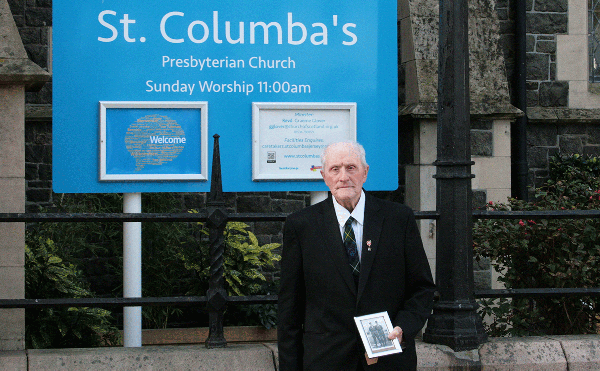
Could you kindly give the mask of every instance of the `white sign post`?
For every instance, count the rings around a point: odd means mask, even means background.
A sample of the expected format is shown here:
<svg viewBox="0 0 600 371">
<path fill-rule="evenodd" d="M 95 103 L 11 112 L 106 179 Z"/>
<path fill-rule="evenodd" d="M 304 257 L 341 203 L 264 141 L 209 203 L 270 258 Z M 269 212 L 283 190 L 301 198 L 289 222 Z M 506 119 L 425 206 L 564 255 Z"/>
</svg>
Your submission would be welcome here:
<svg viewBox="0 0 600 371">
<path fill-rule="evenodd" d="M 141 222 L 123 222 L 123 296 L 126 298 L 142 298 L 142 274 L 141 276 L 142 257 Z M 141 307 L 123 307 L 124 347 L 142 347 L 142 324 Z M 123 213 L 141 213 L 141 193 L 124 193 Z"/>
</svg>

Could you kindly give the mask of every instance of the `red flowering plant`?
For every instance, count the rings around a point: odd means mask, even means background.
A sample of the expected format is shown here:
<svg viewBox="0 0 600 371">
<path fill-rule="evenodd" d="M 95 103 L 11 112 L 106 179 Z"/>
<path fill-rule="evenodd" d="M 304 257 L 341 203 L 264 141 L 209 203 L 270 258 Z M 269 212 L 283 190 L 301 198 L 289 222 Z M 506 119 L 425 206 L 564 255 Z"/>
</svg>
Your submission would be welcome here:
<svg viewBox="0 0 600 371">
<path fill-rule="evenodd" d="M 495 270 L 501 273 L 499 280 L 509 289 L 534 288 L 579 288 L 600 287 L 600 219 L 538 219 L 534 220 L 504 219 L 476 220 L 473 237 L 476 259 L 489 258 Z M 493 336 L 511 336 L 598 333 L 600 328 L 599 301 L 597 297 L 576 297 L 558 298 L 541 297 L 537 298 L 485 299 L 480 301 L 482 314 L 489 334 Z M 600 209 L 600 159 L 571 154 L 571 156 L 552 157 L 549 168 L 549 178 L 543 186 L 536 190 L 535 200 L 531 202 L 513 199 L 504 204 L 487 204 L 486 209 L 503 211 L 576 210 Z"/>
</svg>

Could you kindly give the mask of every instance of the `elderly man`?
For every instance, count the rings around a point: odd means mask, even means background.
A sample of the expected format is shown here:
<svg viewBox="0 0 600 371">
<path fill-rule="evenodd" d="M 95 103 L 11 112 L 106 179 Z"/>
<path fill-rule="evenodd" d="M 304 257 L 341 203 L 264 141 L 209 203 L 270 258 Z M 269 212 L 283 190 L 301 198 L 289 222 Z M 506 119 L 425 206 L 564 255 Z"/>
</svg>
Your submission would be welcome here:
<svg viewBox="0 0 600 371">
<path fill-rule="evenodd" d="M 278 307 L 278 344 L 280 371 L 297 370 L 349 371 L 360 370 L 416 370 L 416 360 L 414 338 L 424 325 L 431 311 L 434 287 L 431 273 L 412 211 L 403 205 L 381 200 L 364 193 L 362 186 L 366 180 L 369 168 L 363 147 L 355 142 L 342 142 L 329 145 L 321 156 L 323 178 L 332 195 L 326 200 L 289 216 L 285 222 L 281 270 L 281 284 Z M 403 346 L 403 353 L 368 360 L 353 317 L 387 311 L 395 329 L 389 333 L 389 339 L 398 338 Z"/>
</svg>

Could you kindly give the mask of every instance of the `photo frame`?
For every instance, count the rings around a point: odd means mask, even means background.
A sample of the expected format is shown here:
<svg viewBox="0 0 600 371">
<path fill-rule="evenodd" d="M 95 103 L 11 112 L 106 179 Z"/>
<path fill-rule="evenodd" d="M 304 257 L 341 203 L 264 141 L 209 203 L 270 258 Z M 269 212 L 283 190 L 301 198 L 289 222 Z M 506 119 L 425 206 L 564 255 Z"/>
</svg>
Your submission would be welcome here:
<svg viewBox="0 0 600 371">
<path fill-rule="evenodd" d="M 368 356 L 369 358 L 373 358 L 402 352 L 402 349 L 398 340 L 399 339 L 389 340 L 387 335 L 394 329 L 387 312 L 381 312 L 372 314 L 356 317 L 354 317 L 356 324 Z"/>
<path fill-rule="evenodd" d="M 252 102 L 252 181 L 322 181 L 320 157 L 322 150 L 329 144 L 334 142 L 357 139 L 357 102 Z"/>
<path fill-rule="evenodd" d="M 206 181 L 208 176 L 208 102 L 174 102 L 170 101 L 160 102 L 134 101 L 99 101 L 99 181 Z"/>
</svg>

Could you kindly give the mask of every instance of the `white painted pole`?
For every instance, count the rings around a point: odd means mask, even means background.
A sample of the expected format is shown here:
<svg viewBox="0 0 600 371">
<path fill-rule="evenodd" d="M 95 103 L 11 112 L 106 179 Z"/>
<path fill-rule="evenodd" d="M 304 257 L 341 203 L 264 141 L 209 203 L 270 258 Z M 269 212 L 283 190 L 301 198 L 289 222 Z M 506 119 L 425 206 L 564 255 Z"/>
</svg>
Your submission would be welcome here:
<svg viewBox="0 0 600 371">
<path fill-rule="evenodd" d="M 326 199 L 327 199 L 328 195 L 328 191 L 312 191 L 310 192 L 311 200 L 310 202 L 312 206 L 313 205 L 317 203 Z"/>
<path fill-rule="evenodd" d="M 126 298 L 142 298 L 142 281 L 141 268 L 142 264 L 141 257 L 142 257 L 141 222 L 123 222 L 123 296 Z M 142 347 L 142 307 L 123 307 L 124 347 Z M 141 213 L 141 193 L 124 193 L 123 213 Z"/>
</svg>

